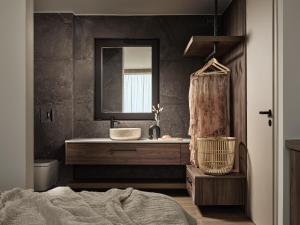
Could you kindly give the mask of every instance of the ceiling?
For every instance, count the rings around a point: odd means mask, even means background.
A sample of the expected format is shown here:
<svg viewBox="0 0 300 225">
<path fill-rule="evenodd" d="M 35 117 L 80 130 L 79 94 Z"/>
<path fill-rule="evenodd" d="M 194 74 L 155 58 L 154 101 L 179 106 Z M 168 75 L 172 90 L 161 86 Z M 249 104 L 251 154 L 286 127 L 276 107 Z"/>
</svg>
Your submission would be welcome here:
<svg viewBox="0 0 300 225">
<path fill-rule="evenodd" d="M 35 12 L 71 12 L 78 15 L 209 15 L 214 14 L 214 0 L 35 0 Z M 219 14 L 222 14 L 231 2 L 233 0 L 219 0 Z"/>
</svg>

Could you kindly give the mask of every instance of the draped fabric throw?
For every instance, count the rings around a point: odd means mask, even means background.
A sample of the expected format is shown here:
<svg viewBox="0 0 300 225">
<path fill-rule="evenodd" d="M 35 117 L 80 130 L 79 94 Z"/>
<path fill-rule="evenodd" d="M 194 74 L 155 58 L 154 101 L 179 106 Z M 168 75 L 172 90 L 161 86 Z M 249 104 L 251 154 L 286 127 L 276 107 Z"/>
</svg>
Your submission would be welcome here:
<svg viewBox="0 0 300 225">
<path fill-rule="evenodd" d="M 197 165 L 197 137 L 205 137 L 228 136 L 229 132 L 229 76 L 220 76 L 211 74 L 213 75 L 201 76 L 191 76 L 190 82 L 189 97 L 190 121 L 189 134 L 191 137 L 190 147 L 191 153 L 191 162 L 195 165 Z"/>
<path fill-rule="evenodd" d="M 1 193 L 0 198 L 0 224 L 3 225 L 118 225 L 142 225 L 146 224 L 165 225 L 169 224 L 176 225 L 197 225 L 196 220 L 191 216 L 172 198 L 162 194 L 140 191 L 129 188 L 123 190 L 117 189 L 111 189 L 105 192 L 91 192 L 85 191 L 79 192 L 75 192 L 68 187 L 57 187 L 46 192 L 38 193 L 31 190 L 25 190 L 17 188 Z"/>
</svg>

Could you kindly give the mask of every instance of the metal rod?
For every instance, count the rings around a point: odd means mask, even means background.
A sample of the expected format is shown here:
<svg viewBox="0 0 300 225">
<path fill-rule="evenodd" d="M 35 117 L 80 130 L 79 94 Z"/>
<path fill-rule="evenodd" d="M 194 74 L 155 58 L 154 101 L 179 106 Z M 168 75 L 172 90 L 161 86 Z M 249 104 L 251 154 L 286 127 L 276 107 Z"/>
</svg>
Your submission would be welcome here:
<svg viewBox="0 0 300 225">
<path fill-rule="evenodd" d="M 214 50 L 209 54 L 205 60 L 206 61 L 208 61 L 213 58 L 216 53 L 216 43 L 214 43 Z"/>
<path fill-rule="evenodd" d="M 215 8 L 214 17 L 214 36 L 217 36 L 218 34 L 218 0 L 215 0 L 214 3 Z M 205 60 L 206 61 L 210 60 L 216 53 L 217 51 L 217 44 L 215 41 L 213 45 L 213 50 Z"/>
<path fill-rule="evenodd" d="M 218 0 L 215 0 L 214 4 L 215 6 L 214 21 L 214 36 L 217 36 L 218 30 Z"/>
</svg>

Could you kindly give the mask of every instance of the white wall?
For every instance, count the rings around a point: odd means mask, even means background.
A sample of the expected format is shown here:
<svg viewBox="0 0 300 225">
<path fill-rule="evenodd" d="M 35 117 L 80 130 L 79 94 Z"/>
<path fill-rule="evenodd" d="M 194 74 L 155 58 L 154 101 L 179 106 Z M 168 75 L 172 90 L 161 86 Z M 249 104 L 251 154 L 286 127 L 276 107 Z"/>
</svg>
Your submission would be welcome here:
<svg viewBox="0 0 300 225">
<path fill-rule="evenodd" d="M 123 64 L 124 69 L 151 69 L 152 67 L 152 48 L 150 47 L 124 47 L 123 50 L 124 66 Z"/>
<path fill-rule="evenodd" d="M 248 186 L 249 214 L 254 223 L 258 225 L 273 225 L 273 159 L 274 155 L 273 148 L 273 128 L 268 126 L 268 118 L 263 115 L 259 115 L 259 111 L 273 109 L 273 0 L 246 0 L 247 6 L 246 20 L 247 28 L 247 134 L 248 156 Z"/>
<path fill-rule="evenodd" d="M 33 43 L 33 38 L 32 34 L 33 30 L 33 2 L 24 0 L 0 0 L 0 28 L 1 32 L 0 39 L 0 125 L 0 190 L 4 190 L 16 187 L 32 187 L 33 177 L 32 179 L 33 140 Z"/>
<path fill-rule="evenodd" d="M 283 50 L 278 54 L 283 54 L 282 64 L 283 76 L 283 140 L 290 139 L 300 139 L 300 83 L 299 60 L 299 56 L 300 48 L 299 44 L 300 36 L 300 24 L 299 26 L 300 16 L 299 12 L 300 6 L 300 0 L 283 0 L 283 28 L 282 32 Z M 283 211 L 284 225 L 289 225 L 289 173 L 288 152 L 282 145 L 281 151 L 283 151 L 283 169 L 284 167 L 283 176 L 283 206 L 284 212 Z"/>
<path fill-rule="evenodd" d="M 300 18 L 299 11 L 300 5 L 300 1 L 296 0 L 276 0 L 274 5 L 275 19 L 275 31 L 274 35 L 275 45 L 275 82 L 275 97 L 274 101 L 275 111 L 275 120 L 278 124 L 275 124 L 275 164 L 275 189 L 276 193 L 275 212 L 276 212 L 275 219 L 277 225 L 290 225 L 289 192 L 290 185 L 289 174 L 289 153 L 285 147 L 285 139 L 300 139 L 300 103 L 299 99 L 300 81 L 300 76 L 298 67 L 299 61 L 300 44 L 297 44 L 300 39 L 300 31 L 298 23 Z M 258 10 L 261 8 L 261 4 L 257 4 L 258 2 L 252 0 L 247 2 Z M 265 13 L 270 12 L 266 8 Z M 261 46 L 257 44 L 257 49 Z M 268 2 L 264 1 L 265 5 Z M 249 25 L 248 20 L 246 25 Z M 257 209 L 251 209 L 255 211 Z"/>
<path fill-rule="evenodd" d="M 300 48 L 299 42 L 300 38 L 300 23 L 299 25 L 300 17 L 299 11 L 300 7 L 300 0 L 285 0 L 283 7 L 283 63 L 283 80 L 284 96 L 283 100 L 284 104 L 283 106 L 284 110 L 284 132 L 285 138 L 300 138 L 300 82 L 299 58 Z"/>
</svg>

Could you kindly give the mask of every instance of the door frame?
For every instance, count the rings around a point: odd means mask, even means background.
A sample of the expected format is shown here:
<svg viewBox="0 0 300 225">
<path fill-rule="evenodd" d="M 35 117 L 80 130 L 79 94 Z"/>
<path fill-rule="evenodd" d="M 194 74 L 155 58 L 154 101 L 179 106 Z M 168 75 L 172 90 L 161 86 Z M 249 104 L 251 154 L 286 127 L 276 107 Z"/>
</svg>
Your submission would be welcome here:
<svg viewBox="0 0 300 225">
<path fill-rule="evenodd" d="M 273 99 L 274 117 L 273 142 L 274 150 L 273 177 L 274 186 L 273 190 L 274 194 L 274 225 L 280 225 L 284 224 L 290 221 L 285 221 L 284 216 L 284 195 L 284 154 L 284 146 L 283 123 L 283 0 L 273 0 L 273 52 L 274 50 L 273 59 L 273 72 L 274 76 L 273 83 Z"/>
</svg>

